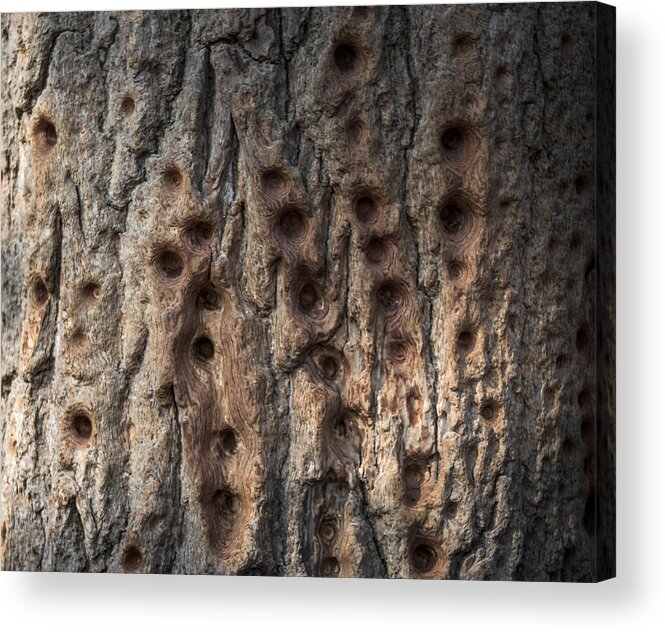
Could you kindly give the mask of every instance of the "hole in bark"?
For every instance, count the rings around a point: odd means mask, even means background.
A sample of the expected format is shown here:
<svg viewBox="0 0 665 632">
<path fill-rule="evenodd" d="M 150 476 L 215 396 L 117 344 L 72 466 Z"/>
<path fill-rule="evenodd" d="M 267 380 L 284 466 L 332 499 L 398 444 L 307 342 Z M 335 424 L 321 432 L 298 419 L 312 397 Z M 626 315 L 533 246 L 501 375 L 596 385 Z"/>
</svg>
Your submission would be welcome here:
<svg viewBox="0 0 665 632">
<path fill-rule="evenodd" d="M 290 207 L 285 210 L 280 217 L 278 225 L 281 235 L 288 240 L 295 240 L 302 236 L 305 230 L 305 219 L 303 214 L 298 208 Z"/>
<path fill-rule="evenodd" d="M 565 49 L 569 48 L 572 44 L 572 37 L 567 33 L 563 33 L 561 36 L 561 47 Z"/>
<path fill-rule="evenodd" d="M 585 411 L 589 409 L 591 405 L 592 398 L 591 396 L 591 392 L 588 386 L 585 386 L 581 391 L 578 396 L 578 404 L 581 410 Z"/>
<path fill-rule="evenodd" d="M 199 293 L 197 299 L 197 304 L 199 308 L 207 310 L 218 310 L 221 304 L 221 299 L 219 293 L 211 286 L 205 286 Z"/>
<path fill-rule="evenodd" d="M 562 451 L 565 455 L 569 455 L 573 453 L 575 448 L 575 444 L 574 443 L 570 438 L 565 438 L 562 444 Z"/>
<path fill-rule="evenodd" d="M 452 48 L 453 55 L 457 57 L 466 56 L 472 53 L 475 46 L 474 37 L 469 33 L 463 33 L 456 36 L 453 41 Z"/>
<path fill-rule="evenodd" d="M 500 86 L 505 87 L 510 87 L 512 80 L 512 75 L 507 66 L 502 65 L 497 68 L 495 76 L 497 81 Z"/>
<path fill-rule="evenodd" d="M 262 173 L 261 180 L 261 184 L 264 191 L 271 196 L 281 195 L 285 191 L 287 184 L 287 179 L 284 173 L 278 169 L 268 169 Z"/>
<path fill-rule="evenodd" d="M 5 522 L 3 522 L 0 531 L 0 539 L 3 544 L 6 540 L 7 536 L 7 526 Z"/>
<path fill-rule="evenodd" d="M 460 193 L 456 193 L 449 196 L 440 208 L 439 214 L 442 226 L 447 236 L 456 241 L 466 238 L 471 231 L 473 224 L 472 212 L 468 202 Z"/>
<path fill-rule="evenodd" d="M 588 181 L 585 175 L 579 175 L 576 179 L 574 183 L 575 190 L 578 195 L 582 195 L 587 189 L 588 185 Z"/>
<path fill-rule="evenodd" d="M 185 229 L 185 233 L 186 239 L 190 246 L 195 249 L 205 246 L 210 240 L 213 234 L 213 228 L 211 224 L 205 221 L 194 221 L 187 225 Z"/>
<path fill-rule="evenodd" d="M 127 95 L 122 98 L 120 105 L 120 109 L 121 113 L 125 116 L 131 116 L 135 111 L 135 101 L 133 97 Z"/>
<path fill-rule="evenodd" d="M 481 414 L 483 418 L 487 421 L 492 421 L 496 418 L 497 412 L 497 407 L 495 401 L 487 401 L 481 408 Z"/>
<path fill-rule="evenodd" d="M 354 47 L 346 43 L 341 43 L 336 46 L 334 50 L 334 61 L 337 68 L 340 72 L 347 73 L 353 72 L 356 68 L 358 64 L 357 54 Z"/>
<path fill-rule="evenodd" d="M 196 338 L 193 344 L 193 350 L 195 358 L 203 362 L 208 361 L 214 356 L 214 345 L 210 338 L 206 336 Z"/>
<path fill-rule="evenodd" d="M 227 456 L 232 456 L 237 453 L 238 445 L 238 441 L 236 433 L 232 428 L 226 428 L 218 433 L 214 439 L 213 444 L 214 448 L 213 449 L 215 454 L 220 458 Z"/>
<path fill-rule="evenodd" d="M 457 345 L 459 350 L 464 353 L 468 353 L 474 348 L 476 340 L 475 332 L 469 329 L 466 329 L 461 331 L 458 335 L 457 341 Z"/>
<path fill-rule="evenodd" d="M 456 517 L 459 506 L 457 502 L 451 500 L 447 504 L 445 508 L 445 514 L 448 519 L 453 519 Z"/>
<path fill-rule="evenodd" d="M 578 351 L 581 355 L 585 355 L 589 353 L 590 347 L 589 333 L 587 327 L 584 325 L 578 329 L 576 336 L 576 347 Z"/>
<path fill-rule="evenodd" d="M 388 281 L 379 286 L 376 295 L 376 299 L 381 311 L 387 314 L 391 314 L 395 313 L 403 302 L 402 292 L 396 283 L 391 281 Z"/>
<path fill-rule="evenodd" d="M 84 300 L 91 303 L 97 301 L 101 298 L 102 294 L 101 286 L 95 282 L 90 282 L 81 287 L 81 295 Z"/>
<path fill-rule="evenodd" d="M 386 241 L 380 238 L 374 236 L 367 244 L 365 248 L 365 254 L 368 261 L 373 264 L 377 265 L 383 262 L 387 254 L 387 245 Z"/>
<path fill-rule="evenodd" d="M 182 274 L 184 267 L 184 262 L 182 257 L 177 251 L 167 248 L 159 250 L 155 256 L 154 262 L 157 269 L 163 277 L 169 280 L 175 280 Z"/>
<path fill-rule="evenodd" d="M 407 500 L 410 502 L 417 502 L 421 496 L 421 487 L 426 482 L 428 473 L 425 463 L 422 460 L 409 458 L 405 463 L 403 474 L 404 484 L 405 484 Z"/>
<path fill-rule="evenodd" d="M 438 556 L 435 550 L 431 545 L 425 543 L 416 544 L 412 549 L 411 554 L 411 561 L 414 568 L 418 573 L 425 574 L 431 572 L 434 568 L 438 560 Z"/>
<path fill-rule="evenodd" d="M 460 281 L 464 279 L 466 271 L 466 267 L 464 263 L 458 260 L 453 260 L 448 263 L 448 273 L 451 280 L 456 281 Z"/>
<path fill-rule="evenodd" d="M 364 224 L 372 222 L 376 219 L 377 211 L 377 203 L 373 198 L 367 195 L 362 195 L 356 199 L 354 206 L 355 214 L 359 222 Z"/>
<path fill-rule="evenodd" d="M 78 409 L 70 413 L 68 424 L 68 432 L 70 440 L 74 447 L 81 448 L 88 446 L 93 433 L 93 423 L 89 414 L 87 411 Z"/>
<path fill-rule="evenodd" d="M 318 362 L 318 366 L 323 377 L 329 380 L 333 380 L 338 375 L 339 369 L 339 361 L 332 355 L 326 354 L 319 357 Z"/>
<path fill-rule="evenodd" d="M 35 125 L 33 134 L 38 149 L 43 153 L 48 153 L 54 148 L 57 143 L 58 137 L 54 124 L 49 120 L 43 117 L 40 117 Z"/>
<path fill-rule="evenodd" d="M 138 572 L 142 567 L 144 562 L 143 555 L 137 546 L 133 545 L 128 545 L 123 553 L 121 563 L 123 569 L 127 572 Z"/>
<path fill-rule="evenodd" d="M 229 490 L 224 488 L 215 491 L 212 496 L 212 505 L 218 515 L 224 520 L 229 520 L 234 516 L 238 508 L 238 497 Z"/>
<path fill-rule="evenodd" d="M 301 287 L 298 296 L 298 302 L 302 311 L 307 314 L 313 314 L 322 311 L 323 307 L 323 298 L 320 289 L 313 282 L 305 282 Z"/>
<path fill-rule="evenodd" d="M 169 190 L 173 192 L 179 189 L 183 181 L 183 177 L 180 171 L 177 167 L 168 167 L 162 174 L 162 181 L 165 187 Z"/>
<path fill-rule="evenodd" d="M 49 293 L 43 278 L 37 277 L 31 282 L 30 295 L 32 303 L 37 307 L 42 307 L 47 301 L 49 297 Z"/>
<path fill-rule="evenodd" d="M 359 119 L 354 119 L 349 122 L 346 128 L 346 134 L 349 142 L 355 144 L 359 144 L 363 142 L 367 139 L 368 133 L 367 127 L 363 121 Z"/>
<path fill-rule="evenodd" d="M 406 362 L 408 355 L 408 348 L 406 344 L 402 341 L 394 341 L 390 342 L 387 348 L 387 355 L 394 363 L 399 364 Z"/>
<path fill-rule="evenodd" d="M 321 575 L 324 577 L 338 577 L 340 573 L 340 566 L 339 561 L 334 557 L 330 556 L 323 559 L 321 563 Z"/>
<path fill-rule="evenodd" d="M 474 141 L 474 136 L 472 131 L 466 125 L 451 125 L 442 132 L 440 141 L 444 159 L 449 162 L 458 164 L 464 162 L 469 156 L 473 149 Z"/>
<path fill-rule="evenodd" d="M 319 526 L 318 532 L 320 540 L 327 545 L 331 545 L 336 541 L 338 532 L 338 528 L 335 520 L 329 518 L 324 520 L 323 520 Z"/>
</svg>

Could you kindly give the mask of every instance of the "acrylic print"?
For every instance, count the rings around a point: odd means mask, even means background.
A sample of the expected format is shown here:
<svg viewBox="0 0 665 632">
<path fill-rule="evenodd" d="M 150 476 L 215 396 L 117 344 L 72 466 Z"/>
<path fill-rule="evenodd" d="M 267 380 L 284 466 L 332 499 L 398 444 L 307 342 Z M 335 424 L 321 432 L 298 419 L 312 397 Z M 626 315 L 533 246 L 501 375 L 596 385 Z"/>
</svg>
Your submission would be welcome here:
<svg viewBox="0 0 665 632">
<path fill-rule="evenodd" d="M 1 565 L 3 570 L 591 582 L 614 576 L 614 8 L 583 3 L 387 6 L 10 14 L 2 15 L 2 484 Z"/>
</svg>

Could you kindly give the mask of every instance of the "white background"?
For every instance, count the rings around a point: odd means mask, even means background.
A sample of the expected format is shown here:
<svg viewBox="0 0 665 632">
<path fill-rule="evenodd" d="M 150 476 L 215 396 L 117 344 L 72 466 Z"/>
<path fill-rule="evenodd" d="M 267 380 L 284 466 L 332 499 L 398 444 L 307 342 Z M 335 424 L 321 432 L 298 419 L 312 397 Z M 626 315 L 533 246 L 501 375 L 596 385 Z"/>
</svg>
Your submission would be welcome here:
<svg viewBox="0 0 665 632">
<path fill-rule="evenodd" d="M 665 252 L 664 150 L 665 3 L 642 0 L 617 0 L 617 161 L 618 403 L 618 579 L 596 585 L 526 584 L 402 581 L 46 574 L 0 573 L 0 630 L 106 630 L 139 629 L 164 631 L 235 628 L 241 630 L 419 630 L 431 627 L 437 630 L 548 631 L 589 630 L 665 630 L 665 595 L 662 575 L 665 564 L 664 483 L 665 419 L 665 382 L 663 336 L 663 256 Z M 286 5 L 290 2 L 181 0 L 177 1 L 60 2 L 56 3 L 8 0 L 1 11 L 120 9 Z"/>
</svg>

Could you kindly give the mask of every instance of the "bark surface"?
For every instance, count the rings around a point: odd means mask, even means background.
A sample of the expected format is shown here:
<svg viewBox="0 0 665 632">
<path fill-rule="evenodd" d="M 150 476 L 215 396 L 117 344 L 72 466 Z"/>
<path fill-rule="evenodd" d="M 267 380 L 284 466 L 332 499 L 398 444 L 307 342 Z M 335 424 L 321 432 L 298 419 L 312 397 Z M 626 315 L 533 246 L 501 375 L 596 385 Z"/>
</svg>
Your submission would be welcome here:
<svg viewBox="0 0 665 632">
<path fill-rule="evenodd" d="M 613 267 L 612 256 L 596 257 L 596 59 L 597 4 L 558 4 L 34 14 L 3 15 L 2 288 L 2 568 L 33 570 L 592 581 L 613 574 L 613 545 L 600 546 L 596 536 L 599 390 L 596 381 L 597 262 Z M 601 447 L 613 468 L 613 430 Z M 603 496 L 613 507 L 613 486 Z M 603 538 L 612 539 L 613 516 Z M 614 389 L 610 370 L 603 388 Z"/>
</svg>

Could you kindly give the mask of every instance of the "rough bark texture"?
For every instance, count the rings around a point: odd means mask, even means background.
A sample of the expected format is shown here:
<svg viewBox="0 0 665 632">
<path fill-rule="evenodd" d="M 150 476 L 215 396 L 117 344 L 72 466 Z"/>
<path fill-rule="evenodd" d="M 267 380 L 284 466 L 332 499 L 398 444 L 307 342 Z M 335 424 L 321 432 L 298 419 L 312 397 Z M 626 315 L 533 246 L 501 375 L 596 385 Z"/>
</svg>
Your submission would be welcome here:
<svg viewBox="0 0 665 632">
<path fill-rule="evenodd" d="M 610 29 L 614 14 L 593 3 L 3 15 L 2 558 L 3 569 L 591 581 L 613 575 L 613 210 L 613 174 L 605 184 L 604 206 L 596 205 L 597 76 L 604 59 L 595 53 L 600 12 Z M 612 304 L 598 312 L 598 277 Z M 596 215 L 606 218 L 604 239 L 597 240 Z M 607 370 L 596 379 L 597 350 Z M 598 337 L 597 316 L 604 321 L 605 346 Z M 606 520 L 598 531 L 598 495 Z M 613 158 L 610 128 L 604 160 Z M 613 41 L 606 40 L 607 63 L 612 63 Z M 606 86 L 614 78 L 604 65 Z"/>
</svg>

